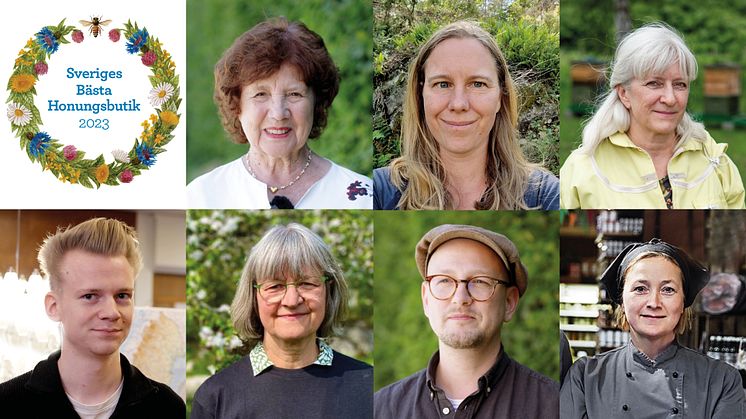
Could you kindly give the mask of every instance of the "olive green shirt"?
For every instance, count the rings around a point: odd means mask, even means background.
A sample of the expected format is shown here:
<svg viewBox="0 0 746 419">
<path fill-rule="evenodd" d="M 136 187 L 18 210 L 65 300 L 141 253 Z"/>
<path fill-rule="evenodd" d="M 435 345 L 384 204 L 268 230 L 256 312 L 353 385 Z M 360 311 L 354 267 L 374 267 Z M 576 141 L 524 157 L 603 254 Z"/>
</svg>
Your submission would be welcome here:
<svg viewBox="0 0 746 419">
<path fill-rule="evenodd" d="M 562 419 L 597 418 L 610 419 L 617 418 L 654 419 L 666 418 L 719 419 L 746 418 L 746 400 L 739 373 L 731 366 L 674 343 L 666 349 L 654 360 L 650 359 L 630 342 L 626 346 L 592 357 L 579 359 L 572 366 L 561 388 L 560 411 Z"/>
</svg>

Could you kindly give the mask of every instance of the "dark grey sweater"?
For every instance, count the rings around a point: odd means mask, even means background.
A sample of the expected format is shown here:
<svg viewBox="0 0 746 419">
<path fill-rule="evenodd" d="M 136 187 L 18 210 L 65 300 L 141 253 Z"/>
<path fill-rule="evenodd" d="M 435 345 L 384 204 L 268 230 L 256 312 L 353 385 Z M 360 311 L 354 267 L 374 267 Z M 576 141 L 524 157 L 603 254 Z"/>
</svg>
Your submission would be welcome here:
<svg viewBox="0 0 746 419">
<path fill-rule="evenodd" d="M 373 368 L 369 365 L 334 351 L 332 366 L 311 365 L 305 368 L 292 370 L 272 367 L 257 376 L 253 375 L 250 359 L 246 356 L 208 379 L 196 392 L 192 404 L 191 419 L 212 418 L 373 418 Z"/>
</svg>

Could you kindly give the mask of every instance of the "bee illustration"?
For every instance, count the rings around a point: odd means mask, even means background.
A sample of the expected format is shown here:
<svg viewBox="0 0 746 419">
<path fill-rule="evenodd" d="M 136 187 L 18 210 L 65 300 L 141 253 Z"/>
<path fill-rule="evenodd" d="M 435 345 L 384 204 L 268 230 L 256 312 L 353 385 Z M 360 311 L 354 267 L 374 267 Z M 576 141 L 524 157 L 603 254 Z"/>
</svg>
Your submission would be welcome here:
<svg viewBox="0 0 746 419">
<path fill-rule="evenodd" d="M 101 16 L 98 17 L 91 17 L 91 21 L 81 20 L 80 19 L 80 23 L 86 27 L 90 26 L 89 31 L 94 37 L 98 37 L 102 30 L 102 26 L 108 25 L 112 20 L 101 20 Z"/>
</svg>

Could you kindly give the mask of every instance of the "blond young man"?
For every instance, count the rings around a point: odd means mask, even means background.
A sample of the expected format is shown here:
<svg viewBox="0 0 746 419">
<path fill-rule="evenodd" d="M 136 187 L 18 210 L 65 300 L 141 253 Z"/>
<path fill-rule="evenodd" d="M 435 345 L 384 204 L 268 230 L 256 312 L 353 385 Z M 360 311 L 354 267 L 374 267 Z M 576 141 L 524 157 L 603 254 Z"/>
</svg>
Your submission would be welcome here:
<svg viewBox="0 0 746 419">
<path fill-rule="evenodd" d="M 45 297 L 45 306 L 48 317 L 62 324 L 62 349 L 37 364 L 33 370 L 0 385 L 0 406 L 13 417 L 96 418 L 150 417 L 167 418 L 185 417 L 185 405 L 182 399 L 167 386 L 147 378 L 118 351 L 129 332 L 134 309 L 133 296 L 135 279 L 141 267 L 141 255 L 135 232 L 119 220 L 96 218 L 57 232 L 46 239 L 40 249 L 38 256 L 41 269 L 49 277 L 51 290 Z"/>
</svg>

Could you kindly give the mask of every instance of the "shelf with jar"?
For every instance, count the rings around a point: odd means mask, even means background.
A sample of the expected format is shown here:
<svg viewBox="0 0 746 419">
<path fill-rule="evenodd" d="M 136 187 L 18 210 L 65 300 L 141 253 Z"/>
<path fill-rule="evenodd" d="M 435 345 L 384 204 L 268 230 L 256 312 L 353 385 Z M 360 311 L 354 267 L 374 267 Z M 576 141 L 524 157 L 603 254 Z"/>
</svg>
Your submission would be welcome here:
<svg viewBox="0 0 746 419">
<path fill-rule="evenodd" d="M 562 210 L 560 214 L 561 221 L 560 234 L 560 246 L 562 250 L 560 254 L 560 283 L 578 283 L 593 284 L 598 273 L 596 265 L 597 261 L 597 248 L 595 242 L 597 234 L 595 227 L 596 211 Z"/>
<path fill-rule="evenodd" d="M 588 228 L 584 230 L 593 233 L 581 234 L 576 227 L 568 226 L 561 233 L 563 257 L 567 263 L 567 268 L 561 277 L 560 304 L 561 329 L 566 333 L 576 354 L 580 351 L 598 353 L 607 351 L 625 344 L 629 338 L 628 333 L 618 329 L 614 326 L 611 302 L 605 298 L 605 294 L 598 284 L 598 278 L 613 259 L 629 244 L 642 241 L 645 224 L 644 212 L 637 210 L 602 210 L 604 211 L 585 212 L 575 216 L 581 220 L 587 219 Z"/>
<path fill-rule="evenodd" d="M 598 286 L 591 284 L 572 284 L 560 283 L 560 328 L 567 337 L 574 356 L 591 355 L 597 351 L 597 333 L 599 329 L 597 324 L 598 310 Z"/>
</svg>

